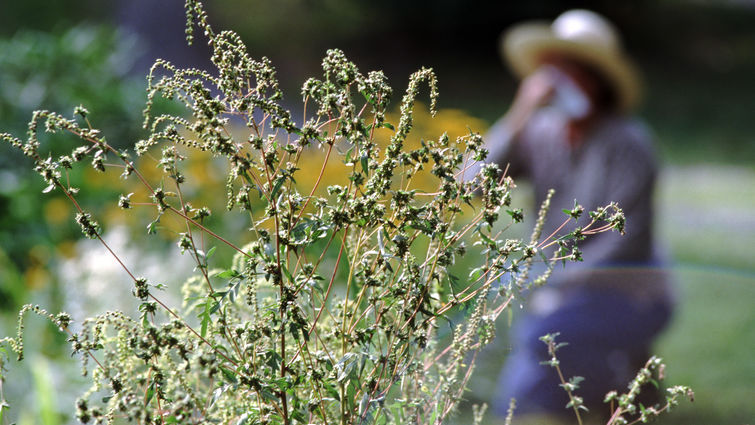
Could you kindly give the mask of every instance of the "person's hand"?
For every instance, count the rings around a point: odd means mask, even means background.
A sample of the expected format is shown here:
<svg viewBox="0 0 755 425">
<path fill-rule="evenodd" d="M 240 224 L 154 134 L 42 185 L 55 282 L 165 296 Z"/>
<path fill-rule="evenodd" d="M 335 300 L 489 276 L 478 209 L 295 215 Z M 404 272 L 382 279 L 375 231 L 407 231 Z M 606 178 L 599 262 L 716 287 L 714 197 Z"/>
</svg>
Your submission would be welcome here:
<svg viewBox="0 0 755 425">
<path fill-rule="evenodd" d="M 535 111 L 549 100 L 553 93 L 555 84 L 551 74 L 545 70 L 540 69 L 527 77 L 521 82 L 516 96 L 505 118 L 506 126 L 512 137 L 517 136 L 523 129 Z"/>
<path fill-rule="evenodd" d="M 524 112 L 532 113 L 536 109 L 546 103 L 553 93 L 555 87 L 555 83 L 552 73 L 546 68 L 541 68 L 536 71 L 522 80 L 516 95 L 512 108 L 520 109 Z"/>
</svg>

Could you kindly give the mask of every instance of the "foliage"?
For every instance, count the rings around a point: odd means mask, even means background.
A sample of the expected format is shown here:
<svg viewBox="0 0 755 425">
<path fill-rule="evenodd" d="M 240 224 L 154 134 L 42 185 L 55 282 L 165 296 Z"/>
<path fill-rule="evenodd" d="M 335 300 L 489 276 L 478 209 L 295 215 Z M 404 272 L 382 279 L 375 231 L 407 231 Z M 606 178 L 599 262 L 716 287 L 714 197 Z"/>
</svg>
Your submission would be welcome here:
<svg viewBox="0 0 755 425">
<path fill-rule="evenodd" d="M 549 203 L 544 202 L 529 241 L 504 238 L 506 229 L 523 218 L 523 212 L 510 206 L 513 181 L 494 164 L 484 165 L 476 176 L 465 176 L 466 169 L 487 156 L 480 135 L 472 132 L 453 140 L 446 135 L 409 149 L 405 142 L 412 128 L 415 100 L 425 82 L 430 88 L 430 112 L 436 111 L 437 82 L 431 69 L 422 69 L 411 76 L 396 127 L 385 119 L 393 91 L 380 71 L 363 74 L 338 50 L 330 50 L 323 61 L 323 78 L 306 80 L 302 88 L 304 111 L 300 125 L 280 103 L 283 96 L 269 60 L 252 60 L 235 32 L 212 30 L 200 3 L 187 0 L 187 36 L 190 42 L 197 27 L 209 37 L 217 75 L 195 69 L 181 69 L 159 59 L 149 75 L 144 124 L 150 135 L 134 145 L 138 164 L 129 151 L 112 146 L 90 122 L 87 109 L 76 106 L 72 119 L 44 109 L 33 114 L 25 141 L 3 132 L 0 137 L 31 158 L 47 186 L 42 192 L 61 191 L 77 209 L 76 221 L 87 238 L 100 241 L 131 278 L 140 313 L 136 318 L 114 310 L 75 323 L 68 313 L 51 314 L 36 305 L 21 309 L 17 337 L 0 339 L 22 360 L 24 319 L 27 311 L 47 318 L 69 336 L 74 353 L 81 355 L 83 375 L 91 375 L 92 386 L 77 402 L 77 418 L 82 422 L 109 423 L 120 417 L 140 423 L 442 423 L 459 403 L 480 349 L 494 339 L 496 319 L 524 289 L 543 284 L 553 264 L 581 258 L 575 241 L 598 232 L 623 229 L 623 214 L 615 204 L 590 213 L 583 226 L 542 238 L 540 232 Z M 137 181 L 141 189 L 123 193 L 116 202 L 122 210 L 146 209 L 154 212 L 146 232 L 171 231 L 181 252 L 195 260 L 194 274 L 183 286 L 183 306 L 167 306 L 159 291 L 167 286 L 139 276 L 104 240 L 102 225 L 79 199 L 79 190 L 71 172 L 87 162 L 97 173 L 117 172 L 123 179 Z M 207 223 L 212 209 L 196 203 L 199 186 L 185 164 L 197 152 L 208 152 L 225 163 L 226 220 L 245 219 L 245 231 L 221 236 Z M 70 152 L 56 157 L 40 152 L 39 126 L 49 133 L 70 133 L 82 143 Z M 464 280 L 453 275 L 454 261 L 469 250 L 479 256 L 478 266 Z M 189 115 L 153 114 L 152 103 L 161 96 L 186 105 Z M 338 157 L 343 165 L 342 182 L 321 187 L 327 165 Z M 301 167 L 314 156 L 320 158 L 315 181 L 297 181 Z M 546 274 L 530 280 L 529 270 L 535 260 L 549 264 Z M 438 336 L 440 323 L 448 323 L 454 331 L 450 342 Z M 219 260 L 220 249 L 235 252 L 231 265 Z M 583 214 L 577 205 L 565 218 L 565 225 Z M 377 144 L 379 132 L 392 132 L 387 146 Z M 144 168 L 151 158 L 161 173 L 155 176 Z M 434 182 L 432 191 L 419 187 L 417 181 Z M 485 407 L 476 410 L 475 421 L 479 423 Z"/>
<path fill-rule="evenodd" d="M 26 128 L 25 122 L 35 109 L 61 110 L 77 104 L 85 104 L 93 109 L 100 128 L 114 146 L 121 147 L 138 137 L 140 118 L 131 113 L 143 103 L 142 83 L 128 75 L 139 52 L 137 40 L 133 37 L 105 26 L 80 25 L 55 33 L 23 30 L 6 39 L 0 39 L 0 128 L 20 135 Z M 67 221 L 69 210 L 68 201 L 62 193 L 52 193 L 43 199 L 37 195 L 44 187 L 28 166 L 21 153 L 4 144 L 0 149 L 0 217 L 0 257 L 10 257 L 10 263 L 2 260 L 4 271 L 15 270 L 26 274 L 29 288 L 38 288 L 49 281 L 50 258 L 57 249 L 65 251 L 67 243 L 81 234 Z M 25 285 L 7 282 L 0 286 L 0 310 L 18 310 L 26 296 Z M 114 196 L 113 188 L 94 184 L 96 179 L 83 180 L 80 201 L 100 201 Z M 52 156 L 65 154 L 69 148 L 64 135 L 51 135 L 47 145 Z M 79 177 L 78 170 L 71 170 L 72 177 Z"/>
<path fill-rule="evenodd" d="M 116 146 L 122 147 L 135 133 L 137 120 L 130 113 L 142 103 L 140 83 L 134 79 L 126 78 L 138 56 L 138 43 L 134 36 L 102 26 L 79 25 L 57 34 L 26 30 L 19 32 L 9 39 L 0 40 L 0 85 L 4 88 L 0 93 L 0 114 L 5 129 L 16 132 L 26 129 L 22 124 L 33 110 L 41 108 L 54 109 L 68 108 L 72 104 L 83 103 L 96 110 L 98 121 Z M 53 146 L 55 155 L 64 153 Z M 3 166 L 7 167 L 15 164 L 3 161 Z"/>
</svg>

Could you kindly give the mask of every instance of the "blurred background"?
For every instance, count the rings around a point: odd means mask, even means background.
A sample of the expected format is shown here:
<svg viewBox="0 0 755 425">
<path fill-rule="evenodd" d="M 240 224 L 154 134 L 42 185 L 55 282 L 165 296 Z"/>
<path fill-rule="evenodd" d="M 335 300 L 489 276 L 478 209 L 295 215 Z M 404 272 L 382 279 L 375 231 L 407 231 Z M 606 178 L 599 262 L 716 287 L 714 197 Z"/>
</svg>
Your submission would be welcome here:
<svg viewBox="0 0 755 425">
<path fill-rule="evenodd" d="M 584 7 L 604 14 L 620 28 L 626 48 L 643 68 L 647 98 L 638 112 L 654 131 L 664 167 L 657 193 L 657 232 L 672 253 L 680 303 L 673 322 L 658 343 L 655 351 L 668 362 L 667 381 L 692 386 L 697 394 L 695 404 L 685 404 L 660 422 L 668 424 L 743 424 L 755 420 L 755 307 L 755 59 L 755 3 L 747 0 L 530 1 L 523 2 L 440 0 L 207 0 L 212 25 L 237 30 L 255 57 L 268 56 L 277 68 L 288 108 L 297 113 L 300 86 L 308 77 L 319 75 L 320 60 L 328 48 L 339 47 L 364 71 L 383 69 L 397 93 L 404 91 L 410 72 L 431 65 L 438 74 L 443 113 L 430 124 L 426 114 L 418 126 L 419 137 L 437 137 L 443 131 L 483 131 L 506 110 L 517 84 L 498 57 L 498 37 L 510 24 L 531 19 L 551 20 L 567 8 Z M 178 65 L 210 69 L 206 47 L 200 41 L 190 48 L 185 44 L 183 1 L 175 0 L 72 1 L 25 0 L 0 2 L 0 130 L 23 136 L 32 110 L 43 108 L 69 115 L 76 104 L 88 107 L 93 121 L 115 146 L 128 147 L 143 135 L 141 127 L 146 73 L 156 57 L 166 58 Z M 115 307 L 103 293 L 103 285 L 128 292 L 128 282 L 95 245 L 80 241 L 72 211 L 60 194 L 39 195 L 45 186 L 22 156 L 2 144 L 0 148 L 0 335 L 14 334 L 17 311 L 24 303 L 37 303 L 54 312 L 66 308 L 77 318 Z M 25 363 L 9 362 L 4 394 L 11 405 L 10 419 L 20 424 L 68 424 L 83 381 L 61 334 L 38 319 L 27 324 L 29 354 Z M 145 242 L 112 219 L 110 240 L 150 276 L 171 273 L 160 268 L 175 249 L 156 243 L 148 253 L 133 247 Z M 487 401 L 506 351 L 505 336 L 483 358 L 465 404 Z M 81 198 L 102 216 L 112 215 L 119 191 L 106 179 L 90 179 L 82 170 Z M 50 137 L 52 154 L 69 151 L 71 146 Z M 198 165 L 210 185 L 213 173 Z"/>
</svg>

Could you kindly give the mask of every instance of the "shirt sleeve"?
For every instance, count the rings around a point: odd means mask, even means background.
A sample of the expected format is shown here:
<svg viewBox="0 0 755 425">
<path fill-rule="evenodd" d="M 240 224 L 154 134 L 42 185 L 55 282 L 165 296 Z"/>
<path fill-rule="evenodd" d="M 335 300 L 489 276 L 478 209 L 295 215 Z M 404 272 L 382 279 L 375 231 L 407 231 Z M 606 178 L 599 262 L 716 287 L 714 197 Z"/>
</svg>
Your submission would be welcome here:
<svg viewBox="0 0 755 425">
<path fill-rule="evenodd" d="M 505 116 L 497 120 L 484 136 L 484 146 L 488 151 L 488 157 L 483 161 L 478 161 L 469 165 L 464 172 L 464 181 L 472 181 L 484 164 L 496 163 L 502 171 L 509 167 L 508 175 L 513 175 L 513 167 L 519 168 L 521 149 L 517 148 L 520 143 L 519 137 L 515 137 L 510 130 L 505 121 Z"/>
</svg>

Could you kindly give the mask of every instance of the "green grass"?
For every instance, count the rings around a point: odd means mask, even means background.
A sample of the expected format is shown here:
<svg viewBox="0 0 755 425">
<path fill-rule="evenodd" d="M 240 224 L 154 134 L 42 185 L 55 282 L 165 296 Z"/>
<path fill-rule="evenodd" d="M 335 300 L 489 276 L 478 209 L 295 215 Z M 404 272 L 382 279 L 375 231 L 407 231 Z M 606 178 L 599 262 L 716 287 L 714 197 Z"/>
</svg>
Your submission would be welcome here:
<svg viewBox="0 0 755 425">
<path fill-rule="evenodd" d="M 742 167 L 719 167 L 698 165 L 670 169 L 663 178 L 659 193 L 659 233 L 669 244 L 676 263 L 675 274 L 679 291 L 679 306 L 673 323 L 658 343 L 657 352 L 668 362 L 668 382 L 691 385 L 696 393 L 696 402 L 682 406 L 662 423 L 671 424 L 750 424 L 755 415 L 755 363 L 752 350 L 755 345 L 755 265 L 752 248 L 755 244 L 755 171 Z"/>
<path fill-rule="evenodd" d="M 680 293 L 680 303 L 673 323 L 658 343 L 656 352 L 667 361 L 667 383 L 690 385 L 695 390 L 695 403 L 685 403 L 662 422 L 668 424 L 704 425 L 709 424 L 744 424 L 755 419 L 755 363 L 752 350 L 755 343 L 755 310 L 752 305 L 755 298 L 755 275 L 727 269 L 708 267 L 679 267 L 675 269 Z"/>
</svg>

